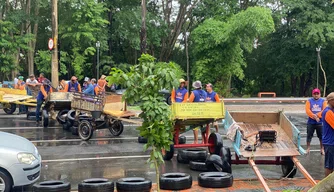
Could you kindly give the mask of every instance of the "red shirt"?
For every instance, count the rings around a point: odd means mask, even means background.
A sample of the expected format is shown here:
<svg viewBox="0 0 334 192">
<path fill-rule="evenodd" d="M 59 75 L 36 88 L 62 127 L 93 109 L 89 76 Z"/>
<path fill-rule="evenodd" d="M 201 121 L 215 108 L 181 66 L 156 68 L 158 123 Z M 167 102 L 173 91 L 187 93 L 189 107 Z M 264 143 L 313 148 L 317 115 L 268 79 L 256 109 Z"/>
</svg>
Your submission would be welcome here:
<svg viewBox="0 0 334 192">
<path fill-rule="evenodd" d="M 38 77 L 37 81 L 40 83 L 42 83 L 45 78 L 46 77 Z"/>
</svg>

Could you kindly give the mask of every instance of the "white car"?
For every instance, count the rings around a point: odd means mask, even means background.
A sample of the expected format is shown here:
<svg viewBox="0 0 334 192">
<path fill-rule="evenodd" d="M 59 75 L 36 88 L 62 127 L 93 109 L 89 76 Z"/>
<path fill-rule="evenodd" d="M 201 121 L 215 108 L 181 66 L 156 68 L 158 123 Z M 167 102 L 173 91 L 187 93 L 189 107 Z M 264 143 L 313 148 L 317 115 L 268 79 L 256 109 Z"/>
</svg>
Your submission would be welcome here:
<svg viewBox="0 0 334 192">
<path fill-rule="evenodd" d="M 10 192 L 13 187 L 24 186 L 32 184 L 38 180 L 40 176 L 41 166 L 41 157 L 36 147 L 28 140 L 22 137 L 12 134 L 4 132 L 0 132 L 0 192 Z"/>
</svg>

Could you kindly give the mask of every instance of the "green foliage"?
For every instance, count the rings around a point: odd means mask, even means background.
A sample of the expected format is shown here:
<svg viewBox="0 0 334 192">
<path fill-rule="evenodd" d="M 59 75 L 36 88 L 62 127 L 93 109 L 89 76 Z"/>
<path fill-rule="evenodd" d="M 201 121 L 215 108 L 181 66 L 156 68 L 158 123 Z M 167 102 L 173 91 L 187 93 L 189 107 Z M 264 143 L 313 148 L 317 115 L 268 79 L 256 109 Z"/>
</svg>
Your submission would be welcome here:
<svg viewBox="0 0 334 192">
<path fill-rule="evenodd" d="M 169 106 L 164 101 L 163 96 L 158 93 L 161 88 L 165 88 L 170 90 L 174 87 L 178 86 L 178 80 L 180 76 L 176 75 L 181 74 L 176 64 L 172 62 L 166 63 L 155 63 L 155 58 L 147 54 L 143 54 L 139 59 L 139 64 L 131 67 L 130 71 L 126 73 L 119 69 L 113 68 L 110 74 L 107 78 L 108 81 L 113 83 L 120 84 L 128 88 L 122 97 L 130 104 L 132 104 L 140 102 L 139 106 L 142 111 L 140 116 L 143 120 L 143 124 L 139 127 L 140 135 L 148 139 L 148 143 L 144 145 L 144 151 L 152 147 L 151 155 L 149 159 L 150 163 L 155 163 L 156 167 L 163 162 L 162 154 L 161 153 L 162 149 L 168 149 L 173 139 L 173 123 L 171 118 L 171 111 Z"/>
<path fill-rule="evenodd" d="M 35 63 L 39 72 L 44 73 L 45 75 L 50 77 L 51 75 L 51 65 L 52 53 L 49 51 L 42 51 L 40 50 L 35 57 Z M 60 53 L 60 62 L 59 75 L 63 75 L 68 73 L 66 65 L 67 65 L 69 58 L 67 53 L 62 51 Z"/>
</svg>

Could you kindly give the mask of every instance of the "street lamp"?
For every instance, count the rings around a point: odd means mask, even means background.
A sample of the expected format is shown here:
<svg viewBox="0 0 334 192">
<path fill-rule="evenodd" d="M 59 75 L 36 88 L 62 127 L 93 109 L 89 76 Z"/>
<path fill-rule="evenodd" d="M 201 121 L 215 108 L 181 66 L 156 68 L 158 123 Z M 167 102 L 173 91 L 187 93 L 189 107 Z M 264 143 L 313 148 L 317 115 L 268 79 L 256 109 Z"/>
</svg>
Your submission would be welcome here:
<svg viewBox="0 0 334 192">
<path fill-rule="evenodd" d="M 96 78 L 99 79 L 99 54 L 100 42 L 98 41 L 96 42 L 97 54 L 97 74 Z"/>
</svg>

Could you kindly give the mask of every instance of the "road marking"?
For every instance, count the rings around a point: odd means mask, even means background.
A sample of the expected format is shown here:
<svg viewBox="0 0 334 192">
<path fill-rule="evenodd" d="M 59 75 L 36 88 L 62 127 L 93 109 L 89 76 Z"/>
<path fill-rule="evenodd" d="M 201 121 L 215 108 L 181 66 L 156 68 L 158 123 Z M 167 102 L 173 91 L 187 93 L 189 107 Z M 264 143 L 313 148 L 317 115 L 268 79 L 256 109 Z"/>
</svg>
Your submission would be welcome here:
<svg viewBox="0 0 334 192">
<path fill-rule="evenodd" d="M 119 159 L 127 159 L 131 158 L 129 159 L 140 158 L 148 158 L 151 156 L 149 155 L 138 155 L 136 156 L 118 156 L 106 157 L 102 157 L 86 158 L 81 158 L 65 159 L 60 159 L 46 160 L 42 160 L 42 163 L 59 162 L 64 162 L 79 161 L 83 161 L 98 160 L 102 160 Z"/>
<path fill-rule="evenodd" d="M 61 139 L 59 140 L 34 140 L 30 142 L 35 143 L 39 143 L 56 142 L 70 142 L 83 141 L 80 139 Z M 114 140 L 131 140 L 139 138 L 137 137 L 124 137 L 122 138 L 103 138 L 91 139 L 88 141 L 97 141 Z"/>
<path fill-rule="evenodd" d="M 0 130 L 13 130 L 28 129 L 60 129 L 63 127 L 49 127 L 45 128 L 42 126 L 40 127 L 0 127 Z M 137 127 L 139 126 L 131 125 L 124 125 L 124 127 Z M 105 129 L 107 129 L 106 127 Z"/>
</svg>

